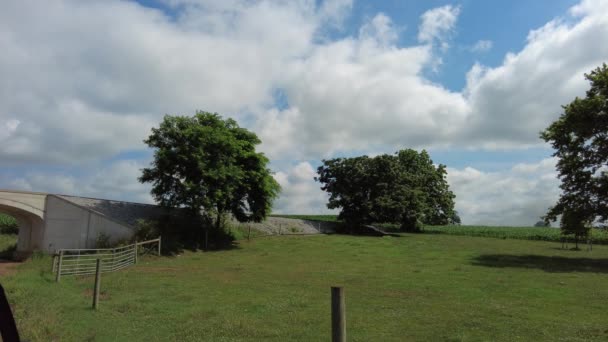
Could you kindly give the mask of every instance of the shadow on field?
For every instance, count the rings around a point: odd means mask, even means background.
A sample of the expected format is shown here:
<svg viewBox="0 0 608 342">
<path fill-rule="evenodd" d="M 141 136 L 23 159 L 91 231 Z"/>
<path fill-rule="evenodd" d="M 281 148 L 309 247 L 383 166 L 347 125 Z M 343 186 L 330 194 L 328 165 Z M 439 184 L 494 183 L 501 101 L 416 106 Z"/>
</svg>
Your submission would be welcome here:
<svg viewBox="0 0 608 342">
<path fill-rule="evenodd" d="M 533 268 L 540 269 L 546 272 L 583 272 L 608 273 L 608 259 L 574 258 L 555 256 L 525 255 L 487 254 L 473 258 L 471 264 L 477 266 L 494 267 L 505 268 L 503 267 Z"/>
</svg>

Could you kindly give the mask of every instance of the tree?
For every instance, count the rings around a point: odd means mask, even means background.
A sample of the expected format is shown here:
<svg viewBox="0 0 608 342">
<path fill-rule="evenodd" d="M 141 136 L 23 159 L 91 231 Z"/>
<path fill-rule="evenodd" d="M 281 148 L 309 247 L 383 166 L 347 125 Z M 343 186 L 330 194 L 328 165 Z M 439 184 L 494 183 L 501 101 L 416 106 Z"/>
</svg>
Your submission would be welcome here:
<svg viewBox="0 0 608 342">
<path fill-rule="evenodd" d="M 407 148 L 392 155 L 383 154 L 372 158 L 365 156 L 350 158 L 339 158 L 323 161 L 323 165 L 317 169 L 318 177 L 314 178 L 322 184 L 321 189 L 328 192 L 330 196 L 327 207 L 331 209 L 340 208 L 339 219 L 344 221 L 349 228 L 356 229 L 366 224 L 377 223 L 394 223 L 400 224 L 403 231 L 419 231 L 423 224 L 448 224 L 454 217 L 454 194 L 450 191 L 445 177 L 447 173 L 444 165 L 435 166 L 426 151 L 419 152 Z"/>
<path fill-rule="evenodd" d="M 537 221 L 534 225 L 534 227 L 551 227 L 550 223 L 548 222 L 543 221 L 545 220 L 539 220 L 541 221 Z"/>
<path fill-rule="evenodd" d="M 230 213 L 240 222 L 254 221 L 259 222 L 269 214 L 272 203 L 280 191 L 280 187 L 267 167 L 268 160 L 263 153 L 255 152 L 255 146 L 261 142 L 254 133 L 238 126 L 237 122 L 231 119 L 224 120 L 217 114 L 199 111 L 192 117 L 182 116 L 165 116 L 159 128 L 153 128 L 152 133 L 144 142 L 154 150 L 154 159 L 150 167 L 143 170 L 140 182 L 150 182 L 153 186 L 151 192 L 155 200 L 163 206 L 187 208 L 193 215 L 202 215 L 206 237 L 208 224 L 221 230 L 226 214 Z"/>
<path fill-rule="evenodd" d="M 561 184 L 562 193 L 556 205 L 551 207 L 544 218 L 546 222 L 554 221 L 561 215 L 560 226 L 564 234 L 574 234 L 577 241 L 581 237 L 586 237 L 593 222 L 606 222 L 608 218 L 608 67 L 604 64 L 584 76 L 591 84 L 591 88 L 587 92 L 585 98 L 576 98 L 569 104 L 563 107 L 564 111 L 559 118 L 541 133 L 541 138 L 550 143 L 556 151 L 553 155 L 558 158 L 557 168 Z"/>
<path fill-rule="evenodd" d="M 455 209 L 452 216 L 448 223 L 454 225 L 461 225 L 461 219 L 457 211 Z"/>
</svg>

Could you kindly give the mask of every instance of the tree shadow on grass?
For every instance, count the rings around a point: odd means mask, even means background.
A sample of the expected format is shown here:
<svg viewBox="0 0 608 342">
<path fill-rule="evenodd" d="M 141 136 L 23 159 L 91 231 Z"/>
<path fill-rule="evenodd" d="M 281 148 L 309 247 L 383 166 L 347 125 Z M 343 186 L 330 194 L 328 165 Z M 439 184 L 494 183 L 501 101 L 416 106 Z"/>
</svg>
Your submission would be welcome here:
<svg viewBox="0 0 608 342">
<path fill-rule="evenodd" d="M 473 258 L 471 264 L 477 266 L 494 267 L 503 268 L 507 267 L 520 268 L 530 268 L 540 269 L 546 272 L 558 273 L 567 272 L 581 272 L 608 273 L 608 259 L 572 258 L 557 256 L 527 255 L 488 254 Z"/>
</svg>

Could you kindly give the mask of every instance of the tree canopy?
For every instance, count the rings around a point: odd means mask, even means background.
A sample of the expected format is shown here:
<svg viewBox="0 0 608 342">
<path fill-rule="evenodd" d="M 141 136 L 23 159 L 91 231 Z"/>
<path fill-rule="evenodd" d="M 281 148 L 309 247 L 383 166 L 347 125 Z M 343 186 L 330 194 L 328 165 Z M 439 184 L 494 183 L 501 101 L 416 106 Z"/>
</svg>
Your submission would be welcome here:
<svg viewBox="0 0 608 342">
<path fill-rule="evenodd" d="M 339 158 L 323 161 L 323 165 L 317 169 L 318 177 L 314 178 L 322 184 L 321 189 L 331 194 L 326 207 L 331 209 L 340 208 L 339 219 L 343 220 L 349 227 L 356 228 L 365 224 L 378 223 L 393 223 L 400 224 L 402 229 L 408 231 L 419 231 L 423 224 L 448 224 L 456 217 L 454 211 L 454 195 L 449 189 L 446 178 L 447 173 L 444 165 L 435 166 L 426 151 L 419 152 L 407 148 L 392 155 L 385 154 L 374 157 L 365 156 L 350 158 Z"/>
<path fill-rule="evenodd" d="M 606 222 L 608 218 L 608 67 L 604 64 L 584 76 L 590 81 L 591 87 L 586 93 L 586 98 L 576 98 L 569 104 L 563 107 L 564 111 L 559 118 L 541 133 L 541 138 L 550 143 L 556 151 L 553 155 L 558 158 L 557 168 L 561 184 L 562 193 L 556 205 L 550 208 L 545 218 L 546 221 L 555 221 L 561 214 L 561 227 L 565 233 L 573 233 L 578 237 L 587 234 L 590 225 L 594 222 Z"/>
<path fill-rule="evenodd" d="M 199 214 L 219 228 L 222 224 L 224 216 L 229 213 L 242 222 L 263 220 L 270 212 L 272 203 L 280 191 L 280 187 L 267 167 L 268 160 L 263 153 L 256 152 L 255 147 L 261 142 L 255 134 L 241 127 L 232 119 L 222 119 L 220 115 L 199 111 L 193 117 L 183 116 L 165 116 L 159 127 L 152 129 L 152 133 L 144 142 L 155 151 L 151 167 L 144 169 L 139 181 L 152 183 L 152 194 L 155 200 L 163 206 L 188 208 L 194 213 Z"/>
</svg>

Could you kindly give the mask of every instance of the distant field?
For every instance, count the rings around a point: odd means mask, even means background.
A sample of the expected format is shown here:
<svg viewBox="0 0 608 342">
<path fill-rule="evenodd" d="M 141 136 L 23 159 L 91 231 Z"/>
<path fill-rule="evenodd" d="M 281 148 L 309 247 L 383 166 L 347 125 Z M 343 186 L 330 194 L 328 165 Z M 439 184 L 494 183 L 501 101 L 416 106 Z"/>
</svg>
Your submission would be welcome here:
<svg viewBox="0 0 608 342">
<path fill-rule="evenodd" d="M 561 240 L 560 229 L 555 228 L 535 227 L 512 227 L 490 226 L 470 226 L 464 225 L 460 226 L 451 225 L 447 226 L 424 226 L 424 233 L 484 237 L 508 239 L 536 240 L 557 242 Z M 337 222 L 337 215 L 273 215 L 273 216 L 316 221 L 326 221 Z M 592 234 L 592 240 L 594 244 L 608 244 L 608 230 L 593 229 Z M 399 231 L 399 226 L 392 224 L 378 224 L 377 226 L 386 230 L 394 232 Z"/>
<path fill-rule="evenodd" d="M 346 297 L 347 334 L 349 341 L 605 341 L 608 337 L 606 322 L 606 305 L 608 298 L 608 246 L 597 246 L 592 252 L 562 250 L 559 243 L 467 237 L 438 234 L 404 234 L 399 237 L 369 237 L 334 235 L 295 237 L 284 236 L 240 241 L 235 249 L 205 253 L 187 252 L 175 257 L 142 257 L 137 266 L 102 276 L 100 311 L 90 309 L 93 277 L 64 277 L 56 284 L 50 271 L 50 257 L 38 257 L 18 267 L 16 272 L 1 279 L 14 309 L 23 338 L 32 341 L 324 341 L 330 340 L 330 285 L 344 285 Z"/>
<path fill-rule="evenodd" d="M 338 222 L 337 215 L 272 215 L 270 216 L 279 217 L 297 219 L 314 221 L 329 222 Z"/>
<path fill-rule="evenodd" d="M 554 228 L 528 227 L 502 227 L 480 226 L 426 226 L 424 232 L 432 233 L 484 237 L 488 237 L 506 239 L 513 239 L 536 240 L 560 242 L 561 238 L 560 229 Z M 593 229 L 591 235 L 594 244 L 608 244 L 608 231 L 604 230 Z"/>
</svg>

